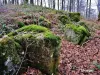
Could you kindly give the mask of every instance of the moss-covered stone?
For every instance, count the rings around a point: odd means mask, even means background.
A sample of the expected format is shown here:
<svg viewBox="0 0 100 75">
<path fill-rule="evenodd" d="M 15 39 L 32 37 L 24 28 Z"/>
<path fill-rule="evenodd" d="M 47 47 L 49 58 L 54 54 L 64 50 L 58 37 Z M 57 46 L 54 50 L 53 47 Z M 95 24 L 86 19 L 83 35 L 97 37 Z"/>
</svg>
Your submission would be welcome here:
<svg viewBox="0 0 100 75">
<path fill-rule="evenodd" d="M 89 32 L 90 30 L 88 26 L 85 22 L 79 21 L 78 24 L 85 27 Z"/>
<path fill-rule="evenodd" d="M 16 49 L 14 50 L 16 50 L 20 53 L 18 53 L 21 57 L 21 53 L 19 52 L 25 52 L 27 48 L 27 52 L 26 59 L 29 59 L 25 62 L 28 62 L 29 65 L 27 65 L 38 69 L 44 73 L 48 75 L 55 74 L 56 74 L 57 68 L 58 67 L 59 55 L 60 39 L 58 36 L 56 36 L 50 32 L 47 28 L 35 25 L 28 25 L 30 26 L 25 26 L 19 29 L 14 32 L 9 33 L 8 36 L 14 40 L 14 42 L 16 42 L 22 47 L 21 51 L 19 51 Z M 5 44 L 9 45 L 6 43 L 5 43 Z M 18 56 L 16 55 L 15 55 L 16 57 Z"/>
<path fill-rule="evenodd" d="M 67 24 L 65 30 L 65 36 L 67 39 L 68 40 L 76 44 L 82 44 L 85 40 L 86 42 L 86 40 L 90 35 L 89 31 L 83 26 L 79 25 Z"/>
<path fill-rule="evenodd" d="M 13 66 L 14 67 L 15 64 L 17 65 L 18 64 L 21 62 L 21 59 L 19 55 L 19 53 L 21 51 L 21 46 L 16 42 L 12 39 L 10 37 L 3 37 L 3 38 L 0 38 L 0 75 L 4 75 L 4 71 L 8 72 L 6 74 L 8 74 L 10 69 L 11 70 L 11 68 L 9 68 Z M 8 59 L 9 57 L 10 59 Z M 11 64 L 13 62 L 13 64 Z M 12 62 L 9 61 L 12 61 Z M 10 63 L 10 66 L 9 66 Z M 13 69 L 13 68 L 12 69 Z"/>
<path fill-rule="evenodd" d="M 40 16 L 39 19 L 39 25 L 49 28 L 51 28 L 51 24 L 49 20 L 48 20 L 42 16 Z"/>
<path fill-rule="evenodd" d="M 71 21 L 77 22 L 80 21 L 80 13 L 68 13 L 69 17 L 70 17 Z"/>
<path fill-rule="evenodd" d="M 71 22 L 69 18 L 65 15 L 61 15 L 57 18 L 61 21 L 61 23 L 65 25 L 65 24 L 69 24 Z"/>
</svg>

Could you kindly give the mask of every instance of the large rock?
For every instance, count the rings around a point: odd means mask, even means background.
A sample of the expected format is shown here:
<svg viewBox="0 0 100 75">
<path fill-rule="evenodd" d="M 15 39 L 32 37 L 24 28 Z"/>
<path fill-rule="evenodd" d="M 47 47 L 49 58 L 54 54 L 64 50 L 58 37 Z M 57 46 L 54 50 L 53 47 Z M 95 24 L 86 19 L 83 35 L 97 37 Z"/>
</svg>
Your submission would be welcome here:
<svg viewBox="0 0 100 75">
<path fill-rule="evenodd" d="M 66 23 L 65 32 L 65 36 L 67 40 L 74 43 L 75 44 L 79 44 L 79 45 L 86 41 L 90 35 L 89 31 L 83 26 L 79 25 L 67 24 Z"/>
<path fill-rule="evenodd" d="M 7 54 L 8 56 L 6 57 L 11 56 L 12 60 L 16 61 L 17 64 L 18 62 L 18 65 L 21 60 L 26 51 L 27 51 L 27 52 L 24 62 L 23 61 L 24 65 L 26 66 L 30 66 L 40 70 L 42 72 L 48 75 L 55 74 L 58 66 L 59 54 L 60 39 L 59 37 L 52 34 L 47 28 L 35 25 L 28 25 L 30 26 L 25 26 L 19 29 L 14 32 L 9 33 L 8 36 L 8 37 L 13 39 L 12 40 L 14 42 L 10 43 L 10 46 L 6 41 L 5 44 L 6 45 L 9 47 L 4 47 L 3 51 L 7 50 L 8 54 Z M 12 49 L 13 47 L 14 49 L 15 50 L 11 51 Z M 2 46 L 0 46 L 1 51 Z M 10 41 L 11 39 L 9 40 L 8 38 L 8 41 Z M 4 40 L 3 38 L 2 41 Z M 12 44 L 15 43 L 14 45 Z M 9 53 L 11 53 L 12 51 L 12 54 Z M 27 62 L 27 65 L 25 65 L 26 64 Z M 10 47 L 11 49 L 9 49 Z M 15 45 L 16 44 L 18 45 Z M 15 55 L 12 55 L 13 54 Z"/>
<path fill-rule="evenodd" d="M 15 72 L 15 67 L 14 67 L 15 65 L 13 65 L 13 64 L 16 64 L 16 65 L 19 64 L 21 62 L 21 59 L 20 56 L 18 55 L 18 52 L 20 52 L 21 49 L 21 46 L 11 38 L 7 36 L 4 36 L 3 38 L 0 39 L 0 75 L 4 75 L 5 74 L 5 75 L 8 75 L 11 70 L 12 72 L 11 74 Z M 12 64 L 13 61 L 13 64 Z M 17 52 L 18 51 L 18 52 Z"/>
</svg>

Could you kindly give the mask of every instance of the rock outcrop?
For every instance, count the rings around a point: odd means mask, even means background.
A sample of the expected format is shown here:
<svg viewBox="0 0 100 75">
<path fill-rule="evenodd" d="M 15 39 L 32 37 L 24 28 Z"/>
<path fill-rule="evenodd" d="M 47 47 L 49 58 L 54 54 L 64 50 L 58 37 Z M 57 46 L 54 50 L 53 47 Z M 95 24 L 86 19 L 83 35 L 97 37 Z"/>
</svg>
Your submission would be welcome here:
<svg viewBox="0 0 100 75">
<path fill-rule="evenodd" d="M 58 68 L 59 56 L 60 40 L 61 39 L 57 36 L 56 36 L 50 32 L 47 28 L 35 25 L 28 25 L 30 26 L 25 26 L 19 29 L 14 32 L 9 33 L 6 38 L 1 38 L 0 43 L 0 57 L 2 62 L 0 62 L 0 63 L 4 64 L 4 65 L 7 69 L 7 67 L 4 63 L 8 60 L 8 57 L 10 57 L 13 64 L 16 65 L 20 64 L 22 61 L 23 56 L 24 58 L 25 53 L 26 55 L 23 62 L 23 66 L 25 67 L 30 66 L 40 70 L 43 73 L 48 75 L 55 74 L 56 74 L 57 66 Z M 0 69 L 2 69 L 1 66 Z"/>
</svg>

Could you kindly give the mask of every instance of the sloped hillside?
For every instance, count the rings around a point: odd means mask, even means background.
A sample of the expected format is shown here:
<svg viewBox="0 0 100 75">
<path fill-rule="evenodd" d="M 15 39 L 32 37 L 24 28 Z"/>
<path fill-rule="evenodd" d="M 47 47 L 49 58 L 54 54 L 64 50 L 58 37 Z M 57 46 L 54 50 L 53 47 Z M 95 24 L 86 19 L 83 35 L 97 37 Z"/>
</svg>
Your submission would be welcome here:
<svg viewBox="0 0 100 75">
<path fill-rule="evenodd" d="M 29 74 L 36 75 L 99 75 L 100 73 L 100 26 L 100 22 L 94 21 L 90 21 L 83 19 L 80 15 L 80 13 L 72 13 L 65 11 L 60 11 L 48 8 L 36 6 L 28 5 L 19 5 L 21 6 L 15 5 L 5 5 L 0 8 L 0 28 L 1 26 L 0 35 L 0 53 L 5 56 L 5 54 L 6 53 L 2 53 L 2 50 L 3 50 L 3 52 L 7 51 L 8 52 L 6 57 L 4 57 L 0 56 L 0 58 L 4 58 L 5 61 L 2 61 L 2 64 L 5 65 L 4 63 L 9 59 L 7 56 L 11 55 L 15 58 L 12 58 L 14 62 L 17 62 L 17 71 L 14 65 L 15 68 L 9 69 L 14 72 L 10 72 L 7 68 L 0 68 L 0 70 L 4 71 L 9 74 L 10 73 L 15 73 L 23 75 L 31 75 Z M 9 53 L 6 49 L 9 45 L 9 41 L 14 45 L 15 42 L 15 48 L 9 48 L 13 51 L 9 51 L 15 53 L 15 55 Z M 28 49 L 27 46 L 25 39 L 28 39 L 27 43 L 29 44 L 31 41 L 31 44 L 34 39 L 34 43 L 30 45 Z M 18 51 L 18 56 L 16 52 L 14 51 Z M 5 48 L 3 49 L 2 49 L 2 45 Z M 28 53 L 25 51 L 28 50 Z M 14 59 L 18 58 L 18 60 Z M 8 66 L 6 65 L 6 67 L 10 67 Z M 0 72 L 2 75 L 3 73 Z M 22 62 L 25 61 L 25 63 Z M 42 63 L 43 65 L 40 64 Z"/>
</svg>

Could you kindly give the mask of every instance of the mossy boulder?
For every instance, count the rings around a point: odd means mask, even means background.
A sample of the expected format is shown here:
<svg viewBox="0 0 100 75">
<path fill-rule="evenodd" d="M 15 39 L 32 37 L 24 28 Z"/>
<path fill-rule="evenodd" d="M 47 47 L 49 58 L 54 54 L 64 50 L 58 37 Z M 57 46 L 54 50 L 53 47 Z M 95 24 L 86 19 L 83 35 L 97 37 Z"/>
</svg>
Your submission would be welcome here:
<svg viewBox="0 0 100 75">
<path fill-rule="evenodd" d="M 21 59 L 18 53 L 18 51 L 19 53 L 21 49 L 22 49 L 20 45 L 11 38 L 7 36 L 6 38 L 5 36 L 2 38 L 0 38 L 0 75 L 4 75 L 4 74 L 8 75 L 10 73 L 11 74 L 15 72 L 14 71 L 15 67 L 13 66 L 15 66 L 19 64 L 21 61 Z M 13 65 L 12 63 L 13 61 Z M 12 73 L 11 72 L 12 70 Z M 16 64 L 16 65 L 15 65 L 15 64 Z"/>
<path fill-rule="evenodd" d="M 0 41 L 0 46 L 1 56 L 2 54 L 2 53 L 7 52 L 6 57 L 7 60 L 7 57 L 11 55 L 11 57 L 15 64 L 19 64 L 19 63 L 21 59 L 22 56 L 23 58 L 23 52 L 25 55 L 25 51 L 27 51 L 26 56 L 23 63 L 28 63 L 27 67 L 28 66 L 30 66 L 40 70 L 43 73 L 48 75 L 55 74 L 56 74 L 57 68 L 58 68 L 59 56 L 60 40 L 61 39 L 57 36 L 56 36 L 50 32 L 47 28 L 35 25 L 28 25 L 30 26 L 25 26 L 19 29 L 14 32 L 12 32 L 8 34 L 8 38 L 11 38 L 9 39 L 5 39 L 7 40 L 3 39 L 4 40 Z M 4 59 L 2 58 L 4 57 L 0 56 L 2 59 Z M 4 63 L 3 60 L 2 62 Z M 3 41 L 3 45 L 2 43 Z"/>
<path fill-rule="evenodd" d="M 51 22 L 42 16 L 40 16 L 39 19 L 39 25 L 49 28 L 51 28 Z"/>
<path fill-rule="evenodd" d="M 79 25 L 69 24 L 67 24 L 65 28 L 65 36 L 67 40 L 73 42 L 75 44 L 79 44 L 80 45 L 87 40 L 90 35 L 89 31 L 83 26 Z"/>
<path fill-rule="evenodd" d="M 80 21 L 80 13 L 74 13 L 70 12 L 72 13 L 68 13 L 69 17 L 70 17 L 71 21 L 76 22 Z"/>
<path fill-rule="evenodd" d="M 65 24 L 69 24 L 71 22 L 68 16 L 64 15 L 60 15 L 59 17 L 58 15 L 58 19 L 59 19 L 61 23 L 65 25 Z"/>
</svg>

